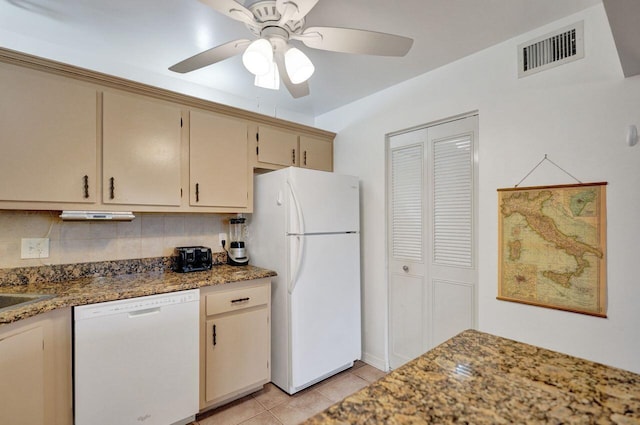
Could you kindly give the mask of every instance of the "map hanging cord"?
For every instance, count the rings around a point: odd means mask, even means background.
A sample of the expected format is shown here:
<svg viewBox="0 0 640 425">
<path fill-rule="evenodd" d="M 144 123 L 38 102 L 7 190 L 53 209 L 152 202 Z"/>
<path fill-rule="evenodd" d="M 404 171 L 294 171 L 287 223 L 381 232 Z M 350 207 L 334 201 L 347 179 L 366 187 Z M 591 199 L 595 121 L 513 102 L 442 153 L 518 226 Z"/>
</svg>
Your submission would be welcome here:
<svg viewBox="0 0 640 425">
<path fill-rule="evenodd" d="M 523 183 L 525 179 L 531 175 L 544 161 L 547 161 L 575 180 L 579 183 L 582 184 L 582 182 L 578 179 L 548 158 L 548 154 L 545 154 L 543 159 L 518 182 L 514 187 L 516 188 L 521 184 Z"/>
</svg>

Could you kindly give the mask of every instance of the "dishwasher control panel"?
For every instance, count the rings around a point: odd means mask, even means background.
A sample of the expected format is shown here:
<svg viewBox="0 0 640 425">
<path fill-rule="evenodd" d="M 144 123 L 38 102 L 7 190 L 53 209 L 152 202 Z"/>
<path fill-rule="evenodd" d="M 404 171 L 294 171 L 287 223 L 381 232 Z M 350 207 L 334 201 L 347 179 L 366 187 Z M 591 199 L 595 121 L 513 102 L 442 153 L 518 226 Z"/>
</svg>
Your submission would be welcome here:
<svg viewBox="0 0 640 425">
<path fill-rule="evenodd" d="M 74 319 L 80 320 L 122 313 L 150 313 L 163 307 L 178 304 L 199 301 L 199 289 L 190 290 L 125 299 L 74 307 Z"/>
</svg>

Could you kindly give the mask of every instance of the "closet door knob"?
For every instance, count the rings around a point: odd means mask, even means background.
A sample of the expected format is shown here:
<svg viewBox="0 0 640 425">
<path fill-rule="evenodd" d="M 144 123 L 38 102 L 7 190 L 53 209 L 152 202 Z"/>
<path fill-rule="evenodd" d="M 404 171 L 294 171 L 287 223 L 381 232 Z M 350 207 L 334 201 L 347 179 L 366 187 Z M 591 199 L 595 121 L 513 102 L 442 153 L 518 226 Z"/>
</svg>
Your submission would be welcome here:
<svg viewBox="0 0 640 425">
<path fill-rule="evenodd" d="M 405 264 L 402 268 L 404 272 L 408 272 L 409 271 L 409 267 L 406 265 Z"/>
</svg>

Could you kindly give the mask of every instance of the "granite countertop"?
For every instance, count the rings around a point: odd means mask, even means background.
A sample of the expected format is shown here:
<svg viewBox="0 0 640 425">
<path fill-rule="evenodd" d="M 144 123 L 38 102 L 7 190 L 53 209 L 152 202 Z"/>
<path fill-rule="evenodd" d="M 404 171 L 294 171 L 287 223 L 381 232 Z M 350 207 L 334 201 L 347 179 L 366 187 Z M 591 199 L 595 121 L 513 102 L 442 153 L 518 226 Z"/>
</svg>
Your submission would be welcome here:
<svg viewBox="0 0 640 425">
<path fill-rule="evenodd" d="M 306 421 L 304 425 L 333 424 L 433 424 L 454 423 L 491 424 L 640 424 L 640 375 L 469 329 L 392 372 L 383 378 Z"/>
<path fill-rule="evenodd" d="M 11 294 L 21 294 L 30 293 L 55 295 L 52 298 L 0 311 L 0 326 L 56 309 L 95 303 L 197 288 L 234 282 L 276 276 L 274 271 L 251 266 L 230 266 L 225 264 L 213 265 L 212 270 L 187 273 L 177 273 L 170 270 L 140 271 L 133 273 L 117 274 L 109 276 L 88 276 L 62 281 L 37 279 L 23 284 L 0 285 L 0 293 Z"/>
</svg>

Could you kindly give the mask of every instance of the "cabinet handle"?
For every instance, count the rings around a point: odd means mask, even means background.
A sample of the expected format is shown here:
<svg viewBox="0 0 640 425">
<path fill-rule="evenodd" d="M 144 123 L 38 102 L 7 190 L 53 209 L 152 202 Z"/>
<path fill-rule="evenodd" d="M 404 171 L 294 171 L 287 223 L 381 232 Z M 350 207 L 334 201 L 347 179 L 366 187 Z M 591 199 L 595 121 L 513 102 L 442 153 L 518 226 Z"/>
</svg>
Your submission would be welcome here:
<svg viewBox="0 0 640 425">
<path fill-rule="evenodd" d="M 217 340 L 216 325 L 214 324 L 212 329 L 213 345 L 214 347 L 217 344 Z"/>
<path fill-rule="evenodd" d="M 303 165 L 307 166 L 307 152 L 306 149 L 303 153 Z"/>
<path fill-rule="evenodd" d="M 114 199 L 115 195 L 115 188 L 114 177 L 111 177 L 110 180 L 110 199 Z"/>
<path fill-rule="evenodd" d="M 83 185 L 84 191 L 84 197 L 85 199 L 89 198 L 89 192 L 88 175 L 86 175 L 83 177 L 84 183 L 84 187 Z"/>
<path fill-rule="evenodd" d="M 196 183 L 195 188 L 196 203 L 197 202 L 199 202 L 199 183 Z"/>
<path fill-rule="evenodd" d="M 292 149 L 292 164 L 296 165 L 295 157 L 296 149 L 294 149 L 296 148 Z"/>
<path fill-rule="evenodd" d="M 232 300 L 231 303 L 237 303 L 249 301 L 251 299 L 248 297 L 244 297 L 246 298 L 241 298 Z"/>
</svg>

